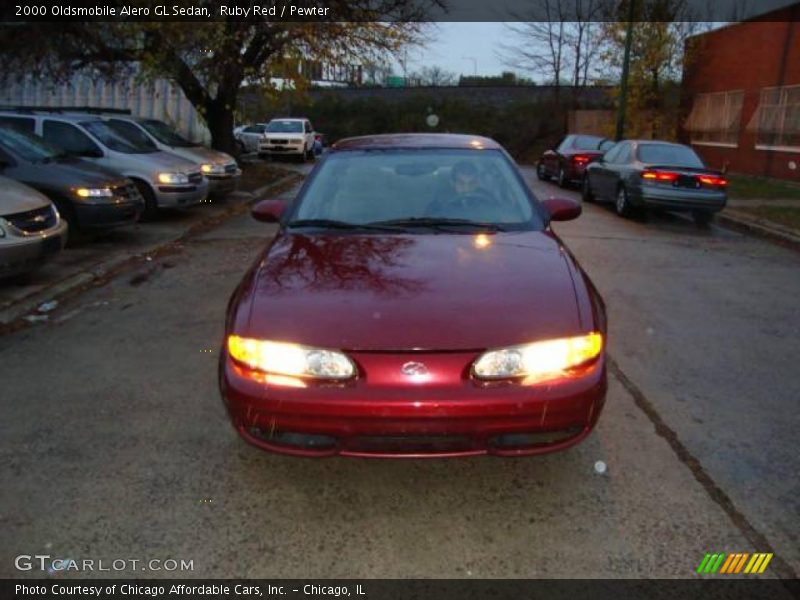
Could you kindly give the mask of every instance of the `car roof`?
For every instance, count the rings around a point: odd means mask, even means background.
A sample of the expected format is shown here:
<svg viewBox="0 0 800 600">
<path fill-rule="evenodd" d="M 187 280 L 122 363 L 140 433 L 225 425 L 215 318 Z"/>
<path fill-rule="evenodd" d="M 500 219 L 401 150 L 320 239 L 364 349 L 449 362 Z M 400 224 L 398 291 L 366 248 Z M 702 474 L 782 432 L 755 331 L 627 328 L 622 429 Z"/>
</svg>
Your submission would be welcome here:
<svg viewBox="0 0 800 600">
<path fill-rule="evenodd" d="M 631 142 L 638 145 L 641 144 L 654 144 L 670 146 L 687 147 L 686 145 L 674 142 L 660 140 L 646 139 L 627 139 L 623 141 Z"/>
<path fill-rule="evenodd" d="M 303 117 L 276 117 L 272 119 L 271 118 L 270 122 L 277 121 L 300 121 L 300 122 L 308 120 L 307 118 Z"/>
<path fill-rule="evenodd" d="M 501 149 L 500 144 L 490 138 L 472 135 L 458 134 L 409 133 L 403 134 L 385 134 L 355 137 L 342 139 L 333 145 L 334 150 L 384 149 L 393 148 L 428 148 L 451 149 Z"/>
<path fill-rule="evenodd" d="M 32 111 L 28 112 L 14 111 L 6 111 L 0 110 L 0 114 L 4 116 L 17 117 L 24 118 L 43 117 L 72 122 L 95 121 L 102 121 L 102 118 L 93 114 L 71 113 L 67 113 L 43 111 Z"/>
</svg>

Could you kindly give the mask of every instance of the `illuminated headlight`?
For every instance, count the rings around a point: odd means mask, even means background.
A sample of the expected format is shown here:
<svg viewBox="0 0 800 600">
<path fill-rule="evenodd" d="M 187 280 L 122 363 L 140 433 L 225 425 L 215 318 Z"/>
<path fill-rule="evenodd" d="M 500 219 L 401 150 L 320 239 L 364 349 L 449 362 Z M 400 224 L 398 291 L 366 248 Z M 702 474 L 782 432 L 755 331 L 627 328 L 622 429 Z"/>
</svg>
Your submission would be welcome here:
<svg viewBox="0 0 800 600">
<path fill-rule="evenodd" d="M 231 335 L 227 341 L 228 352 L 233 359 L 253 369 L 272 374 L 300 377 L 310 377 L 324 379 L 347 379 L 355 376 L 355 368 L 351 360 L 341 352 L 315 348 L 289 343 L 259 340 Z"/>
<path fill-rule="evenodd" d="M 104 198 L 113 197 L 113 191 L 109 188 L 90 188 L 80 187 L 75 190 L 75 192 L 79 197 L 84 198 Z"/>
<path fill-rule="evenodd" d="M 201 164 L 201 171 L 205 174 L 224 174 L 225 170 L 224 165 L 214 164 Z"/>
<path fill-rule="evenodd" d="M 601 333 L 592 332 L 587 335 L 543 341 L 493 350 L 482 354 L 473 364 L 473 373 L 477 378 L 492 380 L 522 377 L 527 382 L 537 382 L 569 375 L 569 370 L 583 365 L 596 358 L 602 350 L 603 342 Z"/>
<path fill-rule="evenodd" d="M 165 184 L 183 184 L 188 183 L 188 175 L 181 173 L 163 173 L 158 173 L 158 182 Z"/>
</svg>

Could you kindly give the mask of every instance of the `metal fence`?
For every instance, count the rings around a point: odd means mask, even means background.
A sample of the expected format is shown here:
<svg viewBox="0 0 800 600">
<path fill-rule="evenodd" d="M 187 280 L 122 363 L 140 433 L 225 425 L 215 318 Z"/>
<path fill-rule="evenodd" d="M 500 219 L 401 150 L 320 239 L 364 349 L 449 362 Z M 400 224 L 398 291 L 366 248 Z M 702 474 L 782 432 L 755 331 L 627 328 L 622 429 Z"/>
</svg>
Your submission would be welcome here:
<svg viewBox="0 0 800 600">
<path fill-rule="evenodd" d="M 138 83 L 133 79 L 117 82 L 96 81 L 86 76 L 75 76 L 68 83 L 62 84 L 28 78 L 22 81 L 9 81 L 0 86 L 0 105 L 59 108 L 64 107 L 88 107 L 100 109 L 126 109 L 136 116 L 154 118 L 167 122 L 187 138 L 198 143 L 209 144 L 211 138 L 205 123 L 179 87 L 166 80 L 157 80 L 151 83 Z"/>
</svg>

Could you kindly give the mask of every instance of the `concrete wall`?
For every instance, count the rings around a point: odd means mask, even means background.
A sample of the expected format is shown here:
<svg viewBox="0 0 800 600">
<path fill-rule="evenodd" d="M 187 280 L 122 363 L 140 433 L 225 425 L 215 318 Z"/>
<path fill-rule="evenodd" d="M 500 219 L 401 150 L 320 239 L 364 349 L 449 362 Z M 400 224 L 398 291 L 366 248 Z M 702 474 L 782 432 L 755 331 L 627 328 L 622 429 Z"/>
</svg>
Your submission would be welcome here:
<svg viewBox="0 0 800 600">
<path fill-rule="evenodd" d="M 29 80 L 7 82 L 0 86 L 0 105 L 9 106 L 72 107 L 110 108 L 130 110 L 133 115 L 160 119 L 170 124 L 186 137 L 199 143 L 210 143 L 210 135 L 203 120 L 179 88 L 166 80 L 158 80 L 150 84 L 139 84 L 131 80 L 114 83 L 96 81 L 84 76 L 75 76 L 69 83 L 63 84 Z"/>
<path fill-rule="evenodd" d="M 744 91 L 738 146 L 734 148 L 699 144 L 692 145 L 709 166 L 720 168 L 726 165 L 731 171 L 800 181 L 800 151 L 777 151 L 756 149 L 756 133 L 748 126 L 758 105 L 762 88 L 800 84 L 800 22 L 800 2 L 787 9 L 764 15 L 765 21 L 749 21 L 733 25 L 698 36 L 699 45 L 684 73 L 683 88 L 683 104 L 686 115 L 690 111 L 694 94 L 740 90 Z M 687 144 L 691 138 L 690 132 L 682 130 L 680 136 Z"/>
<path fill-rule="evenodd" d="M 423 86 L 419 87 L 393 88 L 365 88 L 313 89 L 309 93 L 313 101 L 328 96 L 338 98 L 346 102 L 362 99 L 374 98 L 387 102 L 403 102 L 415 97 L 431 97 L 446 100 L 459 100 L 475 105 L 491 105 L 498 106 L 521 102 L 545 100 L 553 97 L 554 91 L 552 86 Z M 575 92 L 578 101 L 582 104 L 600 107 L 610 106 L 609 88 L 603 87 L 589 87 Z M 564 86 L 561 91 L 562 96 L 569 99 L 572 89 Z"/>
</svg>

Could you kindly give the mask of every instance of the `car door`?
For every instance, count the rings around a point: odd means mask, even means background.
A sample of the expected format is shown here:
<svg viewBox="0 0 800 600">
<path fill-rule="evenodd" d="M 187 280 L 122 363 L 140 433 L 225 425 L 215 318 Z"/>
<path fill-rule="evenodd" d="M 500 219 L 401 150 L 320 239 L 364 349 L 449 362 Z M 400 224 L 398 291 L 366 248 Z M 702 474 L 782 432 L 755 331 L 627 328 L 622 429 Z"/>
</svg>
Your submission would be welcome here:
<svg viewBox="0 0 800 600">
<path fill-rule="evenodd" d="M 241 136 L 245 150 L 250 152 L 254 152 L 258 150 L 259 141 L 263 138 L 266 126 L 262 125 L 254 125 L 247 127 L 242 131 Z"/>
<path fill-rule="evenodd" d="M 614 178 L 614 163 L 622 149 L 624 143 L 619 143 L 614 146 L 600 158 L 590 164 L 588 171 L 587 171 L 592 192 L 598 199 L 607 200 L 611 197 L 611 185 Z"/>
<path fill-rule="evenodd" d="M 42 137 L 47 141 L 59 146 L 72 155 L 88 159 L 96 163 L 104 157 L 104 151 L 92 139 L 73 124 L 49 119 L 44 119 L 42 129 Z"/>
</svg>

